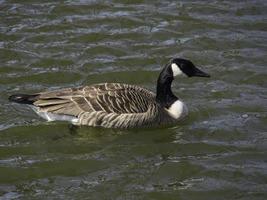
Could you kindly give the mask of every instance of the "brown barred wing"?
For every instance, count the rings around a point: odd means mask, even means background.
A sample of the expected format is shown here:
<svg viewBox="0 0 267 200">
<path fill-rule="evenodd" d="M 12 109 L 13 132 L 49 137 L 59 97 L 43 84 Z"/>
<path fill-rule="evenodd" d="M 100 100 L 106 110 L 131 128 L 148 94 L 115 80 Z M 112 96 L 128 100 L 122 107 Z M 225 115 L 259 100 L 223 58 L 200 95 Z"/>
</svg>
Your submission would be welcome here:
<svg viewBox="0 0 267 200">
<path fill-rule="evenodd" d="M 113 83 L 108 83 L 104 84 L 100 84 L 89 86 L 85 89 L 85 93 L 87 93 L 90 95 L 86 95 L 86 100 L 90 102 L 92 107 L 96 111 L 103 111 L 107 113 L 116 113 L 120 114 L 125 113 L 142 113 L 147 111 L 149 106 L 155 99 L 155 95 L 150 91 L 140 87 L 132 85 Z M 93 86 L 95 93 L 91 93 Z"/>
<path fill-rule="evenodd" d="M 74 88 L 70 88 L 66 89 L 40 93 L 36 98 L 34 105 L 38 107 L 40 112 L 49 112 L 59 114 L 69 115 L 76 116 L 84 112 L 88 112 L 103 111 L 107 113 L 139 113 L 146 112 L 150 103 L 155 99 L 155 94 L 143 88 L 137 86 L 124 84 L 114 83 L 103 83 L 84 87 Z"/>
<path fill-rule="evenodd" d="M 43 112 L 47 112 L 66 115 L 77 116 L 82 112 L 88 112 L 93 111 L 92 107 L 90 106 L 83 95 L 83 92 L 81 87 L 79 88 L 70 88 L 59 90 L 44 92 L 37 94 L 36 101 L 32 104 L 35 106 L 40 110 L 37 111 Z"/>
</svg>

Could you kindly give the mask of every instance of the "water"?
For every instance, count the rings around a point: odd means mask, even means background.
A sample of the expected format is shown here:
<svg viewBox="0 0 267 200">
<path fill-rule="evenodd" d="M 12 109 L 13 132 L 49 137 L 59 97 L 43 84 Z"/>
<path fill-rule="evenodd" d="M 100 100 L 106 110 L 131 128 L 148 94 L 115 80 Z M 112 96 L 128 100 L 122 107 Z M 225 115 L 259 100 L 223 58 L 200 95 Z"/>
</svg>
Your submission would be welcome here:
<svg viewBox="0 0 267 200">
<path fill-rule="evenodd" d="M 0 199 L 204 199 L 267 199 L 267 92 L 266 88 L 267 38 L 267 4 L 265 0 L 251 1 L 131 1 L 7 1 L 1 0 L 0 5 L 0 181 Z M 69 128 L 67 123 L 58 122 L 48 123 L 39 118 L 30 109 L 7 102 L 7 97 L 11 94 L 21 92 L 29 93 L 52 89 L 77 86 L 108 81 L 138 84 L 155 91 L 155 83 L 160 69 L 170 58 L 179 56 L 190 59 L 202 69 L 212 75 L 211 79 L 195 78 L 174 80 L 173 91 L 189 106 L 189 116 L 185 121 L 172 128 L 158 129 L 118 130 L 82 127 L 75 131 Z"/>
</svg>

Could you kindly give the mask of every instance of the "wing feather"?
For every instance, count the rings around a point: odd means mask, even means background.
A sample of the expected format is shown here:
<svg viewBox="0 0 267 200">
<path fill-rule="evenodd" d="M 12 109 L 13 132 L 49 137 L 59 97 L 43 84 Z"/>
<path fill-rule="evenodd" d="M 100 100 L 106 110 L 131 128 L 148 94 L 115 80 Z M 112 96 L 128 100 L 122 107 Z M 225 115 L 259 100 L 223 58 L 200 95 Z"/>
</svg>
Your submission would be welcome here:
<svg viewBox="0 0 267 200">
<path fill-rule="evenodd" d="M 149 104 L 155 100 L 155 94 L 148 90 L 137 86 L 125 84 L 113 83 L 103 83 L 89 86 L 74 88 L 70 88 L 59 90 L 39 93 L 34 104 L 41 111 L 46 112 L 50 112 L 58 114 L 77 116 L 84 112 L 103 111 L 107 113 L 139 113 L 146 112 L 149 106 Z"/>
</svg>

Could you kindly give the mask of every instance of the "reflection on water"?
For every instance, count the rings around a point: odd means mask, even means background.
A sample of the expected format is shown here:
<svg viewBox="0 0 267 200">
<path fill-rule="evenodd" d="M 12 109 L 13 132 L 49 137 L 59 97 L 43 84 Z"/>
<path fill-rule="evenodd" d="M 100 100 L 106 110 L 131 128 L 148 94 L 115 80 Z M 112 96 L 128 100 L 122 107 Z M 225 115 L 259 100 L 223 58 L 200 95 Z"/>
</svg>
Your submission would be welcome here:
<svg viewBox="0 0 267 200">
<path fill-rule="evenodd" d="M 265 0 L 251 1 L 156 1 L 152 2 L 140 1 L 54 1 L 0 1 L 0 93 L 0 199 L 37 199 L 41 198 L 72 199 L 183 199 L 266 199 L 267 178 L 266 151 L 267 98 L 266 83 L 266 31 L 267 5 Z M 174 80 L 173 91 L 185 101 L 190 110 L 188 118 L 182 123 L 170 128 L 128 130 L 99 129 L 86 127 L 74 128 L 65 123 L 46 123 L 35 115 L 31 110 L 8 102 L 6 97 L 19 91 L 29 93 L 43 90 L 70 87 L 101 82 L 122 82 L 141 85 L 154 91 L 159 69 L 171 58 L 176 56 L 188 58 L 213 76 L 209 79 L 184 79 Z"/>
</svg>

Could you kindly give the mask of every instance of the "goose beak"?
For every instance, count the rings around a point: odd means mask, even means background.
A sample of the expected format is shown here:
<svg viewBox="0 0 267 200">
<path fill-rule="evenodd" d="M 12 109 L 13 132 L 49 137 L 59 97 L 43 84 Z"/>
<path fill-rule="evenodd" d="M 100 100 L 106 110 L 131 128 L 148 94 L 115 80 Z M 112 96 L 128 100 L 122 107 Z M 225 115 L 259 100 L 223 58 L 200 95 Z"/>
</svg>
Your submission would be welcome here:
<svg viewBox="0 0 267 200">
<path fill-rule="evenodd" d="M 197 68 L 195 68 L 194 75 L 192 76 L 205 77 L 210 77 L 210 75 L 202 71 Z"/>
</svg>

